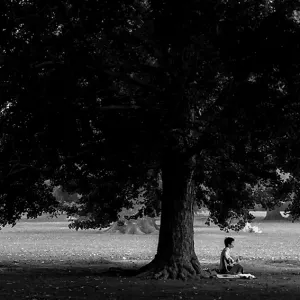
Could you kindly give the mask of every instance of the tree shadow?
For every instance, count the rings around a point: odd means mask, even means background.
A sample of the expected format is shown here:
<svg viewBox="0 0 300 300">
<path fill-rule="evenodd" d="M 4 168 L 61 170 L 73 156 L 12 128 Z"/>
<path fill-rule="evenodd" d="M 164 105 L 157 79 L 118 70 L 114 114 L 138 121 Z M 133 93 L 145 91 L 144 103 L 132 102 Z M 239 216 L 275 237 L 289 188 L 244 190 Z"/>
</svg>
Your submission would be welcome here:
<svg viewBox="0 0 300 300">
<path fill-rule="evenodd" d="M 101 259 L 103 260 L 93 262 L 92 264 L 83 262 L 79 264 L 78 262 L 73 265 L 69 264 L 54 264 L 50 265 L 38 264 L 25 264 L 19 263 L 5 262 L 0 264 L 0 274 L 11 275 L 16 274 L 25 273 L 30 276 L 36 277 L 40 276 L 47 277 L 57 276 L 61 277 L 80 276 L 78 277 L 87 276 L 99 276 L 103 274 L 112 274 L 116 273 L 116 277 L 118 272 L 117 272 L 120 268 L 116 267 L 118 264 L 112 261 Z"/>
<path fill-rule="evenodd" d="M 133 268 L 135 267 L 130 268 L 126 268 L 112 267 L 107 270 L 102 272 L 99 276 L 104 277 L 134 277 L 138 275 L 139 273 L 139 268 Z"/>
</svg>

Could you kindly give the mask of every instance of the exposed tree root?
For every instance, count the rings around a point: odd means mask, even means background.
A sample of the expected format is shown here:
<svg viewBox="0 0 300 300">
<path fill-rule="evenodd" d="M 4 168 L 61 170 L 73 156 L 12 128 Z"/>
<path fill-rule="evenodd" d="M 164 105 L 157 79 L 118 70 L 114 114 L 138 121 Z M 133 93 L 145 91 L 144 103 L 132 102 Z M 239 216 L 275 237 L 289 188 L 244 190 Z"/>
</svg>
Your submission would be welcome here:
<svg viewBox="0 0 300 300">
<path fill-rule="evenodd" d="M 137 277 L 141 278 L 150 279 L 160 279 L 164 280 L 171 279 L 179 279 L 184 280 L 190 279 L 211 278 L 212 274 L 208 271 L 204 271 L 201 267 L 199 262 L 197 258 L 193 258 L 189 260 L 184 260 L 180 259 L 180 260 L 171 259 L 167 262 L 156 258 L 153 261 L 139 269 L 138 272 Z"/>
</svg>

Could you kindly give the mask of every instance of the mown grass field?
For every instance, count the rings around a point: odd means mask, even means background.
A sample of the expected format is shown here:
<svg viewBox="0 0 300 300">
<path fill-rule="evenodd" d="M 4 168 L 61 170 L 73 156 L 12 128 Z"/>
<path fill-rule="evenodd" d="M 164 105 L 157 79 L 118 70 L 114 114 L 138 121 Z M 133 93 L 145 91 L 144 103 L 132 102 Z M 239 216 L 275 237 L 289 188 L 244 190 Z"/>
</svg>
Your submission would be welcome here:
<svg viewBox="0 0 300 300">
<path fill-rule="evenodd" d="M 3 228 L 0 232 L 0 262 L 2 269 L 0 287 L 0 299 L 136 299 L 189 299 L 201 294 L 203 299 L 226 299 L 227 296 L 238 300 L 244 289 L 248 290 L 243 297 L 249 299 L 273 299 L 270 295 L 274 294 L 275 299 L 279 299 L 285 295 L 298 295 L 296 299 L 300 299 L 300 291 L 297 290 L 300 282 L 300 228 L 299 223 L 277 222 L 262 222 L 263 213 L 256 212 L 257 220 L 253 223 L 263 230 L 261 234 L 222 232 L 215 226 L 207 227 L 204 223 L 205 218 L 197 217 L 195 221 L 195 247 L 197 255 L 204 266 L 217 266 L 224 238 L 230 235 L 236 239 L 236 246 L 232 254 L 242 256 L 245 269 L 258 277 L 256 281 L 224 280 L 206 280 L 193 283 L 144 281 L 131 278 L 120 278 L 101 276 L 101 272 L 114 264 L 132 267 L 146 263 L 153 258 L 156 252 L 158 235 L 122 235 L 104 234 L 96 230 L 74 231 L 69 229 L 64 217 L 50 220 L 43 218 L 31 221 L 23 220 L 14 227 Z"/>
</svg>

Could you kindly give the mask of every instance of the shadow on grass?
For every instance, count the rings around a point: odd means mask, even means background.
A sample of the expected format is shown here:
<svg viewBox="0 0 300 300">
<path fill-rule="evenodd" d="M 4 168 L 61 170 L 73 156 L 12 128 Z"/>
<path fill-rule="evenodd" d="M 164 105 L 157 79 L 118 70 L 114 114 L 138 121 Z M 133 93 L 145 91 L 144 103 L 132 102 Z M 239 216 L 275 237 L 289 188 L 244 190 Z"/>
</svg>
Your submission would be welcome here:
<svg viewBox="0 0 300 300">
<path fill-rule="evenodd" d="M 280 266 L 278 267 L 285 266 L 299 268 L 300 266 L 300 262 L 299 260 L 281 259 L 276 259 L 272 260 L 266 260 L 265 263 L 267 265 Z"/>
<path fill-rule="evenodd" d="M 43 264 L 20 264 L 8 263 L 10 262 L 0 264 L 0 277 L 5 275 L 10 276 L 25 274 L 31 277 L 41 277 L 45 278 L 58 277 L 64 278 L 65 277 L 86 277 L 90 276 L 105 277 L 118 278 L 122 277 L 124 278 L 133 277 L 138 275 L 138 270 L 144 263 L 119 262 L 102 259 L 103 260 L 95 261 L 92 263 L 77 263 L 65 265 L 54 264 L 52 265 L 50 264 L 46 266 Z"/>
<path fill-rule="evenodd" d="M 125 268 L 113 267 L 108 270 L 101 273 L 100 276 L 107 277 L 134 277 L 138 275 L 139 274 L 138 272 L 139 268 Z"/>
</svg>

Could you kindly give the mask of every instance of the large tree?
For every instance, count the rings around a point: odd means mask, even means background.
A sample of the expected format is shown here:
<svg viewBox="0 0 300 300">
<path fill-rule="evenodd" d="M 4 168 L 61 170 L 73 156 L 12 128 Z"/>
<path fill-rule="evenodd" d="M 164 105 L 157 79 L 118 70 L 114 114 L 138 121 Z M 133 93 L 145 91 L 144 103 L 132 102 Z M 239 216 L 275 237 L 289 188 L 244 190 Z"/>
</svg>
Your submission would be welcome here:
<svg viewBox="0 0 300 300">
<path fill-rule="evenodd" d="M 4 207 L 0 220 L 2 225 L 16 221 L 22 212 L 30 212 L 32 216 L 43 211 L 54 211 L 57 204 L 54 198 L 46 195 L 44 180 L 49 178 L 53 185 L 62 185 L 67 191 L 82 194 L 84 202 L 97 209 L 98 224 L 105 226 L 116 219 L 121 207 L 130 206 L 128 195 L 136 195 L 141 187 L 147 186 L 150 170 L 161 170 L 163 185 L 161 223 L 157 253 L 153 261 L 140 270 L 164 278 L 184 278 L 201 274 L 201 267 L 194 249 L 193 232 L 193 208 L 196 195 L 211 211 L 211 220 L 223 228 L 239 228 L 251 217 L 247 211 L 254 205 L 245 183 L 253 185 L 260 179 L 278 180 L 276 167 L 298 174 L 292 167 L 297 157 L 296 130 L 299 126 L 298 86 L 299 70 L 299 20 L 295 1 L 186 1 L 177 3 L 173 1 L 82 1 L 44 0 L 40 1 L 11 1 L 1 3 L 0 20 L 3 29 L 0 34 L 0 49 L 3 61 L 0 71 L 1 89 L 1 203 Z M 232 226 L 228 221 L 233 218 L 240 218 L 243 222 Z M 291 124 L 295 130 L 290 133 Z"/>
</svg>

